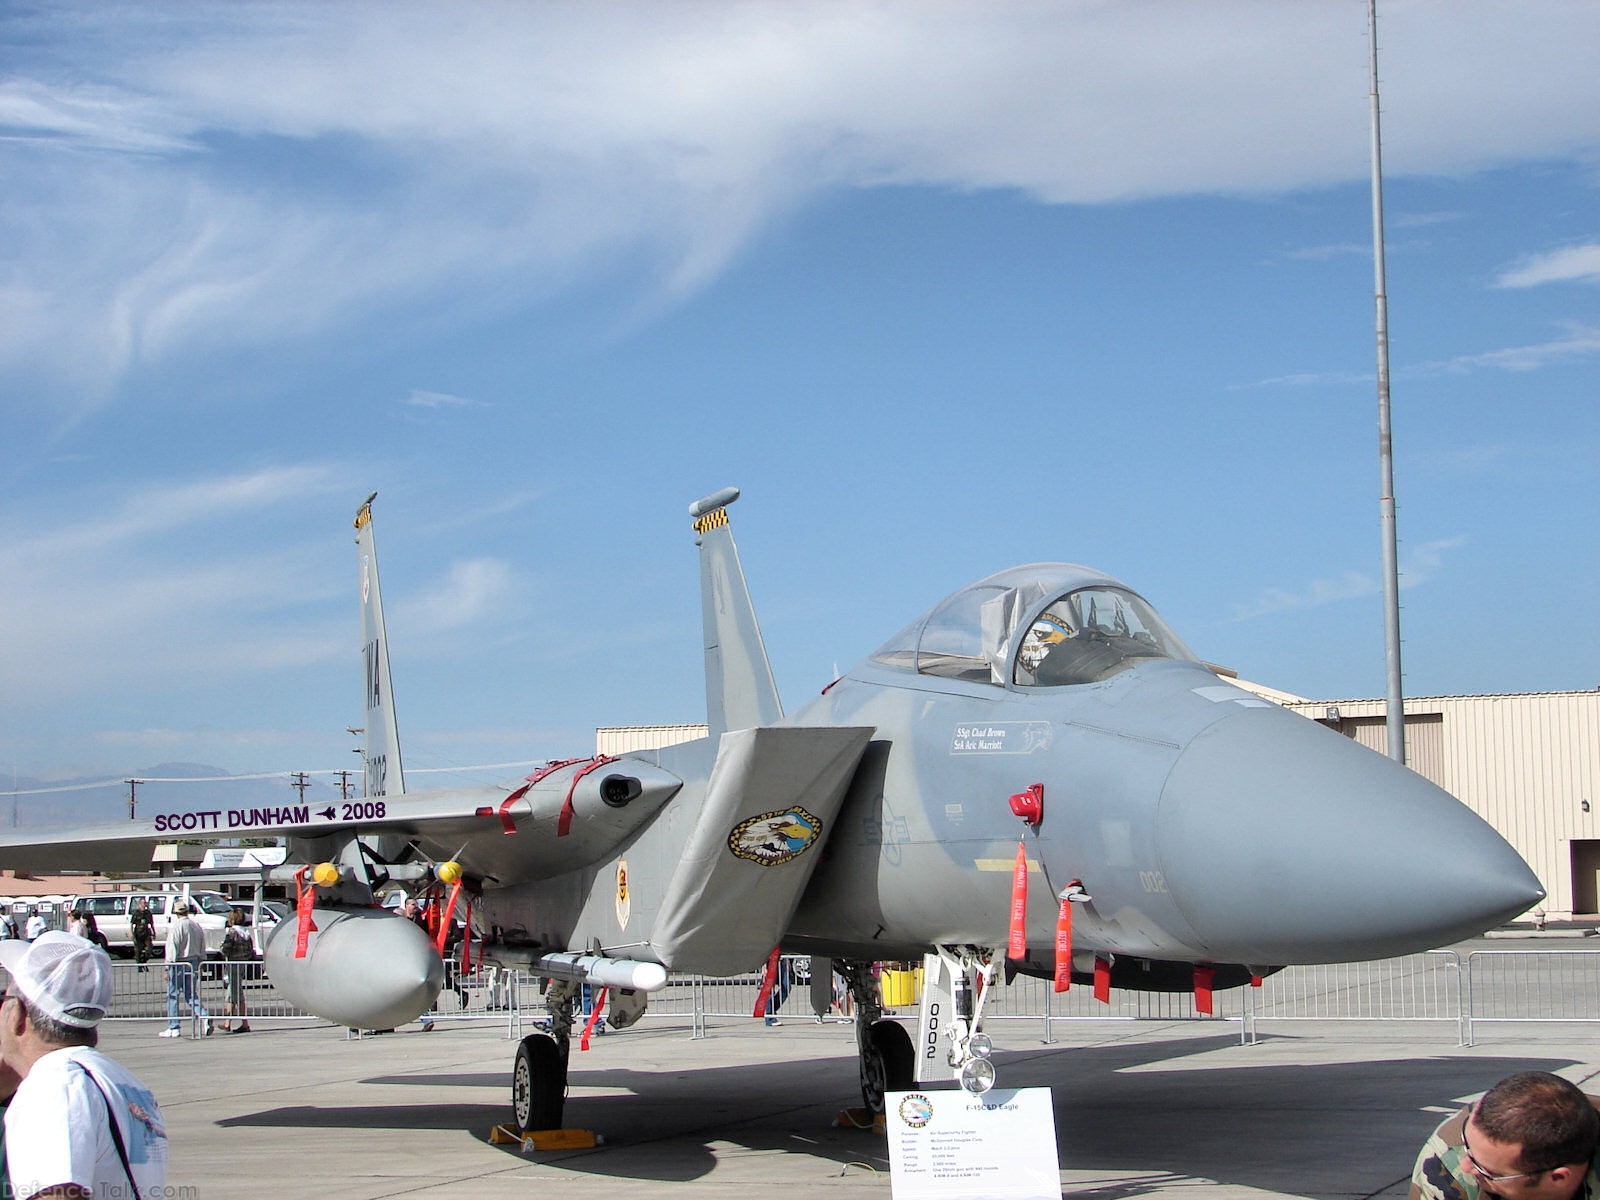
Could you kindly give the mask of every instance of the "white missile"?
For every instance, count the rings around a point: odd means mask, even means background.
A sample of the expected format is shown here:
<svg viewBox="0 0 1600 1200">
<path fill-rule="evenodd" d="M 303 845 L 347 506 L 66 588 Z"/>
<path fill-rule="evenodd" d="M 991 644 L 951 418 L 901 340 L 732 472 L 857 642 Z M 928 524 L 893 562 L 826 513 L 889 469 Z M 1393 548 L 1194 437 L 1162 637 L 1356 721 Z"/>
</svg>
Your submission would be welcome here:
<svg viewBox="0 0 1600 1200">
<path fill-rule="evenodd" d="M 667 978 L 666 968 L 657 963 L 574 953 L 553 953 L 531 960 L 530 969 L 533 974 L 551 978 L 576 980 L 599 986 L 648 992 L 654 992 L 665 985 Z"/>
<path fill-rule="evenodd" d="M 317 908 L 311 914 L 316 930 L 308 935 L 306 957 L 295 958 L 298 921 L 293 913 L 273 929 L 264 948 L 265 971 L 275 987 L 291 1004 L 336 1024 L 365 1029 L 389 1029 L 414 1019 L 429 1009 L 443 986 L 443 959 L 425 931 L 407 919 L 378 908 Z"/>
</svg>

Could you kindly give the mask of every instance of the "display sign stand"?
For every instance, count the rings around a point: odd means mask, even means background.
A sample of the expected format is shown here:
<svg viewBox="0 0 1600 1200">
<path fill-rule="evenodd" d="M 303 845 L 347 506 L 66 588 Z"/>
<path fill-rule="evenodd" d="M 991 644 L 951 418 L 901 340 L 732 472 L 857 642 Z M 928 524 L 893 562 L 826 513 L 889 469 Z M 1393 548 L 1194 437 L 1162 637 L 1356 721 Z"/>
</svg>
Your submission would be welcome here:
<svg viewBox="0 0 1600 1200">
<path fill-rule="evenodd" d="M 886 1131 L 888 1136 L 893 1200 L 1059 1200 L 1061 1191 L 1051 1088 L 995 1089 L 979 1095 L 961 1089 L 926 1089 L 886 1094 Z"/>
</svg>

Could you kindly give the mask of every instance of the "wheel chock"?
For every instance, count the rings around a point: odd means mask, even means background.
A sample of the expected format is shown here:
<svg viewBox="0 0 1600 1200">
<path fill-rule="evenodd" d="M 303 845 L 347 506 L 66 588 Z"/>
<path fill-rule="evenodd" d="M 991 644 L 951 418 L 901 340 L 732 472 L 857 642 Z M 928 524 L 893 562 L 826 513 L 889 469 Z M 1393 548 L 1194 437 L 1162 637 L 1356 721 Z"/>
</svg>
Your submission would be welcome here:
<svg viewBox="0 0 1600 1200">
<path fill-rule="evenodd" d="M 547 1151 L 594 1148 L 602 1143 L 603 1139 L 592 1131 L 580 1129 L 567 1129 L 528 1131 L 519 1131 L 509 1124 L 494 1126 L 489 1135 L 488 1142 L 496 1145 L 519 1144 L 521 1152 L 525 1154 L 531 1151 Z"/>
<path fill-rule="evenodd" d="M 878 1133 L 886 1133 L 885 1114 L 874 1114 L 864 1107 L 841 1109 L 833 1123 L 834 1128 L 869 1130 Z"/>
</svg>

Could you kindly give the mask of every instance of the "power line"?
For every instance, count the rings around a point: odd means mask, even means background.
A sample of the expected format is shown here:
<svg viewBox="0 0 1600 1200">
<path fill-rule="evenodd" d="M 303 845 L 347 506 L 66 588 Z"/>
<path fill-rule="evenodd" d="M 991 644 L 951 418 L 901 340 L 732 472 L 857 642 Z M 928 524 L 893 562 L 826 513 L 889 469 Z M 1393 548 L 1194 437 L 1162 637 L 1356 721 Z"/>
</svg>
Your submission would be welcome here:
<svg viewBox="0 0 1600 1200">
<path fill-rule="evenodd" d="M 334 780 L 349 775 L 348 769 L 331 768 L 309 771 L 275 771 L 208 777 L 138 777 L 137 784 L 210 784 L 269 779 L 304 780 L 324 776 Z M 67 793 L 109 788 L 124 788 L 132 782 L 127 776 L 100 781 L 25 789 L 7 789 L 3 794 L 15 797 Z M 542 758 L 515 762 L 477 765 L 411 769 L 408 774 L 439 774 L 511 769 L 541 765 L 550 760 Z"/>
</svg>

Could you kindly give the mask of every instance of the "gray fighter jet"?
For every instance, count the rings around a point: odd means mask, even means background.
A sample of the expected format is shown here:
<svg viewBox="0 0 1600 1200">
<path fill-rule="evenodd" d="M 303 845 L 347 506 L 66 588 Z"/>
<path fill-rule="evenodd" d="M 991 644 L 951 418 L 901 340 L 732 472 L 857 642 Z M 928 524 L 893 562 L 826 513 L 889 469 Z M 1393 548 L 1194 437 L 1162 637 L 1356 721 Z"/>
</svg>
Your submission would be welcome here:
<svg viewBox="0 0 1600 1200">
<path fill-rule="evenodd" d="M 1528 910 L 1544 893 L 1524 861 L 1478 816 L 1412 771 L 1227 682 L 1195 658 L 1146 600 L 1113 578 L 1078 565 L 1042 562 L 997 573 L 942 599 L 796 713 L 784 715 L 728 523 L 729 488 L 689 507 L 700 555 L 709 737 L 663 749 L 550 763 L 513 788 L 405 791 L 368 499 L 358 513 L 368 771 L 361 801 L 157 816 L 57 837 L 0 837 L 0 865 L 147 865 L 149 844 L 171 834 L 286 834 L 300 914 L 279 924 L 266 946 L 266 971 L 289 999 L 338 1024 L 384 1029 L 425 1013 L 442 987 L 441 941 L 372 905 L 377 887 L 448 888 L 473 927 L 474 955 L 546 978 L 551 1030 L 523 1040 L 513 1065 L 513 1115 L 524 1130 L 560 1127 L 575 1000 L 584 984 L 608 988 L 611 1025 L 630 1026 L 671 971 L 722 974 L 759 970 L 775 947 L 832 961 L 855 999 L 862 1093 L 869 1109 L 919 1074 L 919 1054 L 903 1027 L 883 1018 L 873 963 L 928 957 L 953 1005 L 937 1031 L 924 1028 L 923 1054 L 976 1090 L 993 1081 L 981 1028 L 983 999 L 999 971 L 1125 988 L 1210 993 L 1293 964 L 1364 960 L 1423 950 L 1473 935 Z"/>
</svg>

